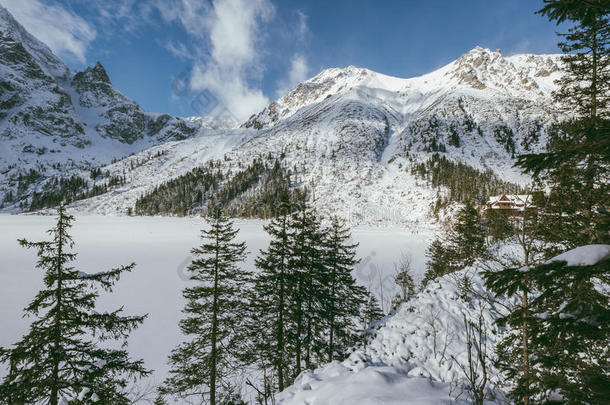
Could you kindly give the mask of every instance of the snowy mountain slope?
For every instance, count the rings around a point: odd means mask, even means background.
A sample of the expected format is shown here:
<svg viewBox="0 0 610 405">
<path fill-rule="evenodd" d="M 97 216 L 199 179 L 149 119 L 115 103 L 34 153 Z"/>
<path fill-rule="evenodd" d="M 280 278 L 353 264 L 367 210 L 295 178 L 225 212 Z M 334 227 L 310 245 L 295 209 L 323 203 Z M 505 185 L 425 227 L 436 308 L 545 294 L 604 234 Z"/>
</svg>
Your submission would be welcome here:
<svg viewBox="0 0 610 405">
<path fill-rule="evenodd" d="M 20 199 L 40 189 L 45 178 L 60 174 L 78 174 L 85 178 L 88 170 L 97 167 L 113 176 L 124 176 L 126 184 L 91 199 L 73 204 L 77 210 L 101 213 L 125 213 L 142 194 L 153 190 L 160 183 L 185 173 L 210 158 L 222 158 L 221 166 L 227 172 L 260 156 L 284 155 L 284 164 L 295 171 L 294 185 L 310 188 L 316 205 L 325 213 L 335 212 L 340 207 L 341 214 L 353 223 L 383 223 L 430 226 L 433 201 L 449 194 L 446 188 L 429 184 L 412 173 L 413 165 L 437 154 L 480 170 L 491 170 L 503 179 L 525 186 L 530 180 L 513 167 L 516 155 L 537 150 L 544 144 L 546 129 L 561 117 L 550 99 L 554 81 L 560 76 L 558 55 L 518 55 L 505 57 L 499 52 L 477 47 L 446 66 L 420 77 L 401 79 L 354 67 L 328 69 L 301 84 L 243 124 L 241 129 L 201 129 L 222 127 L 224 123 L 206 119 L 180 119 L 164 115 L 146 113 L 113 88 L 103 67 L 99 64 L 64 80 L 46 75 L 45 71 L 62 71 L 60 63 L 55 57 L 49 67 L 39 68 L 40 85 L 33 90 L 21 83 L 23 98 L 6 111 L 0 125 L 3 150 L 0 154 L 0 198 L 4 197 L 4 208 L 15 209 Z M 28 71 L 20 61 L 18 71 L 4 74 L 9 85 Z M 52 57 L 51 51 L 31 57 L 31 65 L 36 67 L 39 60 Z M 208 153 L 208 136 L 214 136 L 214 154 Z M 112 158 L 132 155 L 123 162 L 107 165 Z M 45 47 L 30 37 L 28 49 Z M 2 66 L 3 73 L 12 62 L 5 56 Z M 192 135 L 197 139 L 179 141 Z"/>
<path fill-rule="evenodd" d="M 344 69 L 336 68 L 326 69 L 316 76 L 300 84 L 285 96 L 273 102 L 260 113 L 252 116 L 243 126 L 257 128 L 270 127 L 293 114 L 305 106 L 321 102 L 333 95 L 345 92 L 355 88 L 368 88 L 383 98 L 392 93 L 396 93 L 395 101 L 400 111 L 404 114 L 415 113 L 423 111 L 442 95 L 454 92 L 459 89 L 463 93 L 467 93 L 471 90 L 486 90 L 486 95 L 499 93 L 516 98 L 548 99 L 554 87 L 553 81 L 558 77 L 559 72 L 558 55 L 538 55 L 528 54 L 503 57 L 500 52 L 477 47 L 453 62 L 431 73 L 415 78 L 405 79 L 384 75 L 367 69 L 350 66 Z M 473 92 L 479 96 L 485 93 Z"/>
<path fill-rule="evenodd" d="M 139 197 L 167 180 L 181 175 L 209 160 L 222 159 L 226 153 L 235 147 L 242 144 L 255 135 L 255 131 L 248 130 L 216 131 L 202 129 L 199 134 L 186 140 L 169 142 L 150 148 L 104 167 L 104 171 L 108 170 L 111 176 L 125 175 L 127 183 L 103 195 L 76 202 L 72 204 L 78 212 L 93 212 L 104 215 L 125 214 L 127 207 L 133 207 Z"/>
<path fill-rule="evenodd" d="M 6 208 L 17 207 L 49 177 L 68 174 L 83 169 L 88 169 L 109 163 L 114 158 L 120 158 L 163 142 L 188 138 L 198 133 L 204 124 L 201 120 L 187 120 L 163 114 L 148 113 L 113 87 L 105 70 L 99 62 L 93 67 L 74 74 L 41 42 L 28 33 L 4 8 L 0 8 L 0 203 Z"/>
<path fill-rule="evenodd" d="M 433 187 L 411 173 L 412 163 L 425 160 L 437 153 L 480 170 L 491 170 L 503 179 L 526 186 L 530 180 L 513 167 L 515 157 L 521 153 L 541 150 L 547 127 L 561 118 L 551 100 L 554 80 L 560 76 L 558 55 L 519 55 L 507 57 L 487 49 L 475 48 L 447 66 L 424 76 L 408 79 L 394 78 L 360 68 L 329 69 L 300 85 L 243 124 L 253 134 L 243 143 L 230 144 L 223 165 L 227 171 L 238 162 L 246 163 L 259 156 L 284 154 L 287 167 L 296 169 L 295 185 L 305 185 L 311 189 L 316 205 L 325 213 L 337 212 L 355 223 L 387 223 L 428 226 L 431 222 L 430 213 L 432 204 L 438 196 L 448 195 L 443 187 Z M 94 207 L 108 206 L 108 196 L 101 195 L 92 202 L 76 205 L 100 213 L 107 212 Z M 149 191 L 158 181 L 135 175 L 142 180 L 131 188 Z M 225 133 L 239 134 L 243 129 Z M 124 213 L 128 206 L 118 208 Z M 158 173 L 169 180 L 169 175 Z"/>
</svg>

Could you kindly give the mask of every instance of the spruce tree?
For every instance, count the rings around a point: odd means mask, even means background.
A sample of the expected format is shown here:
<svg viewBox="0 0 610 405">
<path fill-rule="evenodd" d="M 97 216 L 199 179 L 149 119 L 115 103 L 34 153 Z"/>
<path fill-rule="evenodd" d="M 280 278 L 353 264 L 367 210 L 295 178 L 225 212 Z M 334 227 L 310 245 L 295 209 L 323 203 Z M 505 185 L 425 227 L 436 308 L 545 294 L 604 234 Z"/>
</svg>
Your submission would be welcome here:
<svg viewBox="0 0 610 405">
<path fill-rule="evenodd" d="M 290 282 L 292 291 L 291 300 L 291 312 L 295 325 L 295 329 L 291 331 L 291 338 L 294 342 L 295 348 L 295 376 L 301 373 L 303 365 L 308 369 L 312 369 L 316 358 L 321 356 L 325 349 L 325 343 L 320 332 L 323 326 L 322 317 L 324 306 L 327 281 L 327 271 L 325 262 L 324 241 L 324 235 L 320 220 L 316 212 L 312 208 L 305 207 L 291 216 L 290 227 L 290 234 L 291 254 L 289 262 L 292 273 Z"/>
<path fill-rule="evenodd" d="M 375 295 L 369 291 L 367 291 L 365 299 L 361 306 L 360 319 L 360 323 L 362 328 L 362 332 L 361 336 L 364 348 L 366 348 L 367 341 L 369 336 L 369 332 L 371 328 L 374 321 L 381 320 L 384 316 L 384 314 Z"/>
<path fill-rule="evenodd" d="M 394 282 L 399 286 L 401 295 L 400 296 L 400 302 L 406 302 L 409 296 L 410 295 L 415 293 L 415 283 L 412 276 L 411 271 L 411 258 L 408 254 L 403 254 L 400 259 L 398 263 L 395 263 L 395 277 Z"/>
<path fill-rule="evenodd" d="M 289 223 L 290 217 L 287 211 L 278 216 L 263 228 L 271 237 L 268 249 L 261 252 L 255 263 L 259 271 L 255 279 L 252 303 L 253 319 L 256 323 L 252 329 L 255 333 L 254 337 L 256 357 L 261 357 L 258 360 L 271 365 L 277 374 L 277 390 L 281 392 L 290 380 L 289 374 L 290 348 L 291 348 L 287 331 L 295 326 L 291 323 L 290 302 L 293 289 L 291 282 L 292 270 L 288 265 L 291 252 L 289 242 Z"/>
<path fill-rule="evenodd" d="M 436 238 L 427 248 L 426 255 L 427 259 L 426 264 L 426 270 L 421 285 L 422 289 L 431 281 L 435 279 L 451 272 L 452 270 L 449 265 L 448 251 L 445 242 L 441 239 Z"/>
<path fill-rule="evenodd" d="M 547 239 L 571 247 L 589 243 L 608 243 L 610 239 L 610 219 L 608 208 L 610 197 L 610 186 L 607 179 L 610 175 L 610 7 L 606 1 L 598 0 L 581 1 L 569 0 L 544 0 L 545 6 L 538 12 L 559 23 L 566 21 L 574 23 L 567 33 L 560 34 L 564 40 L 559 45 L 563 52 L 564 71 L 559 83 L 560 89 L 555 94 L 555 99 L 571 118 L 556 125 L 550 130 L 545 152 L 520 156 L 517 162 L 527 173 L 531 173 L 550 190 L 545 210 Z"/>
<path fill-rule="evenodd" d="M 183 290 L 183 295 L 187 302 L 183 310 L 186 317 L 179 322 L 182 333 L 191 338 L 174 349 L 169 357 L 170 375 L 159 390 L 161 396 L 174 396 L 183 399 L 198 395 L 204 403 L 219 404 L 233 394 L 228 390 L 222 391 L 222 386 L 234 371 L 237 355 L 244 345 L 240 332 L 246 306 L 246 285 L 251 275 L 238 264 L 245 259 L 245 244 L 234 241 L 238 231 L 233 228 L 233 223 L 218 210 L 214 210 L 208 219 L 210 228 L 202 231 L 202 245 L 190 251 L 195 257 L 187 270 L 194 285 Z"/>
<path fill-rule="evenodd" d="M 327 347 L 328 361 L 334 360 L 336 355 L 355 343 L 357 336 L 355 321 L 358 317 L 360 308 L 365 296 L 365 289 L 357 285 L 355 279 L 351 273 L 354 267 L 358 262 L 355 251 L 357 244 L 350 244 L 351 235 L 349 230 L 338 217 L 332 217 L 330 226 L 326 231 L 324 242 L 326 249 L 324 260 L 326 269 L 326 291 L 323 295 L 325 304 L 323 317 L 329 337 Z"/>
<path fill-rule="evenodd" d="M 468 203 L 458 211 L 455 221 L 444 237 L 435 239 L 428 248 L 426 253 L 427 261 L 427 267 L 422 284 L 423 288 L 431 280 L 456 271 L 473 264 L 475 260 L 483 256 L 486 250 L 485 239 L 486 232 L 483 221 L 480 215 L 472 204 Z"/>
<path fill-rule="evenodd" d="M 18 240 L 22 247 L 37 249 L 38 253 L 37 267 L 44 271 L 44 287 L 25 309 L 25 315 L 34 318 L 28 333 L 11 348 L 0 348 L 0 362 L 9 362 L 9 372 L 0 385 L 0 402 L 9 404 L 44 403 L 55 405 L 60 403 L 81 404 L 101 403 L 124 404 L 131 403 L 125 390 L 129 382 L 151 373 L 143 367 L 143 360 L 131 361 L 125 347 L 129 333 L 141 325 L 146 316 L 124 316 L 121 308 L 111 312 L 99 313 L 95 311 L 95 302 L 99 295 L 99 287 L 109 293 L 122 273 L 131 271 L 135 264 L 119 267 L 109 271 L 87 274 L 71 266 L 77 255 L 71 251 L 74 243 L 69 233 L 74 217 L 66 214 L 64 206 L 59 205 L 56 225 L 47 232 L 53 237 L 51 241 L 31 242 L 24 239 Z M 118 340 L 124 342 L 121 349 L 107 348 L 107 340 Z"/>
<path fill-rule="evenodd" d="M 449 247 L 448 251 L 450 265 L 453 271 L 472 265 L 476 259 L 480 257 L 485 251 L 485 230 L 480 215 L 472 204 L 468 203 L 458 211 L 455 222 L 448 234 L 446 239 Z"/>
<path fill-rule="evenodd" d="M 500 322 L 517 330 L 521 328 L 523 320 L 527 319 L 529 350 L 534 354 L 529 357 L 530 367 L 536 378 L 525 376 L 514 363 L 519 361 L 519 334 L 510 333 L 499 346 L 500 360 L 498 366 L 516 383 L 511 395 L 518 402 L 527 402 L 531 399 L 540 402 L 548 401 L 550 394 L 559 393 L 567 403 L 603 403 L 610 394 L 610 364 L 608 360 L 610 353 L 610 295 L 603 288 L 599 288 L 600 283 L 610 284 L 610 258 L 591 265 L 571 265 L 559 259 L 536 266 L 525 267 L 518 269 L 511 268 L 496 272 L 486 272 L 487 287 L 496 294 L 511 296 L 526 292 L 533 296 L 527 306 L 515 306 Z"/>
<path fill-rule="evenodd" d="M 488 209 L 485 215 L 484 221 L 486 229 L 486 234 L 490 239 L 491 243 L 503 240 L 513 235 L 514 234 L 508 214 L 500 210 Z"/>
</svg>

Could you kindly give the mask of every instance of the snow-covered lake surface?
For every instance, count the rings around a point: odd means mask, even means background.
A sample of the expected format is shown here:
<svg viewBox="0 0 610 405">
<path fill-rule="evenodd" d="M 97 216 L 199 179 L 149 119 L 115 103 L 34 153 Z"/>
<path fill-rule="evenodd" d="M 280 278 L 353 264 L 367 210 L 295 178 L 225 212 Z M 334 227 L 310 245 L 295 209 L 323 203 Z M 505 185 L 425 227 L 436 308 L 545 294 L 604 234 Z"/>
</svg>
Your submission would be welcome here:
<svg viewBox="0 0 610 405">
<path fill-rule="evenodd" d="M 113 293 L 103 295 L 99 301 L 99 310 L 111 310 L 123 305 L 127 314 L 149 314 L 143 326 L 132 334 L 129 349 L 134 358 L 144 358 L 147 367 L 155 370 L 153 381 L 160 381 L 167 373 L 166 359 L 169 352 L 181 339 L 178 324 L 183 304 L 181 291 L 188 283 L 185 276 L 185 269 L 190 259 L 189 250 L 199 244 L 200 229 L 205 225 L 201 218 L 134 217 L 92 216 L 77 216 L 72 232 L 78 257 L 75 265 L 81 270 L 91 273 L 134 262 L 136 266 L 133 272 L 125 275 L 118 283 Z M 35 241 L 48 239 L 45 231 L 53 225 L 55 217 L 27 215 L 0 215 L 0 346 L 7 346 L 17 341 L 27 330 L 30 320 L 22 318 L 22 310 L 31 300 L 42 285 L 42 272 L 34 268 L 36 260 L 35 252 L 20 247 L 17 242 L 18 237 Z M 356 227 L 353 231 L 353 240 L 359 243 L 358 256 L 363 260 L 354 273 L 360 283 L 371 288 L 379 296 L 382 292 L 379 287 L 380 279 L 383 284 L 384 300 L 389 303 L 392 294 L 394 267 L 402 252 L 412 255 L 414 272 L 418 282 L 424 274 L 425 250 L 433 235 L 430 231 L 393 228 Z M 254 260 L 260 249 L 266 248 L 269 240 L 263 229 L 264 221 L 238 220 L 234 224 L 240 229 L 239 238 L 247 243 L 249 253 L 246 266 L 254 269 Z"/>
</svg>

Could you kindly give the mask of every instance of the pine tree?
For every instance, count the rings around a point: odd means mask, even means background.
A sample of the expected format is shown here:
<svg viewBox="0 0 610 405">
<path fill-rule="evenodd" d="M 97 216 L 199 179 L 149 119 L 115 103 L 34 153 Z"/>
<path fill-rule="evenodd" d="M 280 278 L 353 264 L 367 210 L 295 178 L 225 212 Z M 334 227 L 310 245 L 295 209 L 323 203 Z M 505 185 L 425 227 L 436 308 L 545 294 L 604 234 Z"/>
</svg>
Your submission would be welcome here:
<svg viewBox="0 0 610 405">
<path fill-rule="evenodd" d="M 400 259 L 398 263 L 395 263 L 395 283 L 399 286 L 401 294 L 400 298 L 400 302 L 406 302 L 409 296 L 410 295 L 415 293 L 415 283 L 412 276 L 411 271 L 411 258 L 409 255 L 403 254 Z"/>
<path fill-rule="evenodd" d="M 447 236 L 448 252 L 450 264 L 454 271 L 470 265 L 485 252 L 485 230 L 480 216 L 474 206 L 469 203 L 457 212 L 456 220 Z"/>
<path fill-rule="evenodd" d="M 289 242 L 289 213 L 285 212 L 274 219 L 263 228 L 271 237 L 269 248 L 261 252 L 255 263 L 259 271 L 255 280 L 252 303 L 253 317 L 256 323 L 252 329 L 255 333 L 254 337 L 256 356 L 259 360 L 272 366 L 277 374 L 277 391 L 282 391 L 290 380 L 289 376 L 290 344 L 288 340 L 288 329 L 295 327 L 291 322 L 289 302 L 292 294 L 291 269 L 288 265 L 291 252 Z"/>
<path fill-rule="evenodd" d="M 457 213 L 455 222 L 446 234 L 441 238 L 435 239 L 428 248 L 426 255 L 428 259 L 426 272 L 421 287 L 425 287 L 429 281 L 447 274 L 457 271 L 474 263 L 476 259 L 482 257 L 486 250 L 485 241 L 486 232 L 483 221 L 480 215 L 472 204 L 468 203 Z"/>
<path fill-rule="evenodd" d="M 52 405 L 65 402 L 80 404 L 100 403 L 129 404 L 129 399 L 125 389 L 129 382 L 151 373 L 144 368 L 142 360 L 132 361 L 124 347 L 117 350 L 108 348 L 102 343 L 108 340 L 126 340 L 130 332 L 142 324 L 146 316 L 124 316 L 121 309 L 106 313 L 95 313 L 95 302 L 100 293 L 98 287 L 110 292 L 122 273 L 131 271 L 135 264 L 120 267 L 104 272 L 89 274 L 79 271 L 70 265 L 76 258 L 76 253 L 71 252 L 74 242 L 69 234 L 74 218 L 66 214 L 64 207 L 59 205 L 56 225 L 47 232 L 52 236 L 52 241 L 30 242 L 24 239 L 19 240 L 21 246 L 38 250 L 38 268 L 44 271 L 44 288 L 25 309 L 25 314 L 34 318 L 28 333 L 10 349 L 0 349 L 0 361 L 9 363 L 9 372 L 0 385 L 0 398 L 10 404 L 45 402 Z"/>
<path fill-rule="evenodd" d="M 231 392 L 221 392 L 220 385 L 234 372 L 236 357 L 236 353 L 240 352 L 243 344 L 240 332 L 246 305 L 246 284 L 249 279 L 249 272 L 239 267 L 239 263 L 245 259 L 245 244 L 234 242 L 237 232 L 229 219 L 223 216 L 220 210 L 215 210 L 209 218 L 210 229 L 202 231 L 202 245 L 190 251 L 195 257 L 188 269 L 190 280 L 196 284 L 183 290 L 183 295 L 187 302 L 183 311 L 186 316 L 179 324 L 182 333 L 191 338 L 172 350 L 169 360 L 171 366 L 170 375 L 159 390 L 161 396 L 170 395 L 185 399 L 194 395 L 213 405 L 222 403 Z"/>
<path fill-rule="evenodd" d="M 610 351 L 610 294 L 598 287 L 600 282 L 610 283 L 610 258 L 589 266 L 571 266 L 564 261 L 557 260 L 539 265 L 517 269 L 510 268 L 497 272 L 487 272 L 485 276 L 488 288 L 495 293 L 509 296 L 520 295 L 525 292 L 534 297 L 526 306 L 516 306 L 500 322 L 517 330 L 521 328 L 523 320 L 527 320 L 529 350 L 536 355 L 529 356 L 530 368 L 535 371 L 536 378 L 529 378 L 513 365 L 518 360 L 519 334 L 511 333 L 497 349 L 501 356 L 499 366 L 516 383 L 512 395 L 517 402 L 527 402 L 531 399 L 540 402 L 547 400 L 550 393 L 560 393 L 568 403 L 604 403 L 610 394 Z"/>
<path fill-rule="evenodd" d="M 486 229 L 486 235 L 490 238 L 492 243 L 503 240 L 514 234 L 510 223 L 510 219 L 506 213 L 501 210 L 488 209 L 485 215 L 485 219 L 484 221 Z"/>
<path fill-rule="evenodd" d="M 325 343 L 319 329 L 323 328 L 322 315 L 324 307 L 327 280 L 327 271 L 324 259 L 324 236 L 319 217 L 313 209 L 304 206 L 300 211 L 292 215 L 290 223 L 291 253 L 289 265 L 292 270 L 291 283 L 292 294 L 290 303 L 295 329 L 291 331 L 291 338 L 294 342 L 295 348 L 295 376 L 301 373 L 303 365 L 308 369 L 312 369 L 317 354 L 320 359 L 325 348 Z"/>
<path fill-rule="evenodd" d="M 565 39 L 559 45 L 564 53 L 563 59 L 565 70 L 559 82 L 560 88 L 555 94 L 555 99 L 573 118 L 557 124 L 549 132 L 549 139 L 544 153 L 519 156 L 518 165 L 551 189 L 545 211 L 545 220 L 550 223 L 544 227 L 548 232 L 547 239 L 573 247 L 588 243 L 607 243 L 610 239 L 610 215 L 607 208 L 610 197 L 610 186 L 606 180 L 610 175 L 610 6 L 604 1 L 544 0 L 545 7 L 538 12 L 557 22 L 570 21 L 574 25 L 564 34 L 559 34 Z"/>
<path fill-rule="evenodd" d="M 531 248 L 535 246 L 527 235 L 549 243 L 553 247 L 561 246 L 572 247 L 587 243 L 608 241 L 610 221 L 606 209 L 610 197 L 607 180 L 610 157 L 610 141 L 608 107 L 610 79 L 610 56 L 608 52 L 610 45 L 608 18 L 610 10 L 607 2 L 592 0 L 545 0 L 545 7 L 538 12 L 559 23 L 568 20 L 575 24 L 563 35 L 565 42 L 559 44 L 564 52 L 565 71 L 559 83 L 560 89 L 554 97 L 573 118 L 555 125 L 548 133 L 548 141 L 545 153 L 520 156 L 517 163 L 525 172 L 533 174 L 536 180 L 550 191 L 543 206 L 533 233 L 529 231 L 525 217 L 516 234 L 523 249 L 524 261 L 522 269 L 532 269 Z M 553 344 L 562 344 L 563 339 L 556 338 L 538 339 L 544 333 L 538 318 L 547 316 L 534 303 L 536 299 L 532 292 L 539 288 L 526 271 L 512 271 L 510 269 L 488 277 L 495 292 L 505 291 L 520 296 L 520 303 L 512 308 L 511 315 L 504 320 L 516 328 L 500 343 L 499 352 L 506 354 L 501 366 L 516 384 L 513 396 L 527 405 L 531 399 L 541 399 L 549 385 L 537 376 L 545 369 L 539 360 Z M 560 285 L 551 283 L 560 281 L 550 275 L 543 294 L 562 300 L 565 293 Z M 568 351 L 569 355 L 579 357 L 578 351 Z"/>
<path fill-rule="evenodd" d="M 429 246 L 426 252 L 427 261 L 426 262 L 426 270 L 421 285 L 422 289 L 431 281 L 453 271 L 449 264 L 449 260 L 447 248 L 443 240 L 436 238 Z"/>
<path fill-rule="evenodd" d="M 365 289 L 357 284 L 351 272 L 358 262 L 355 251 L 357 244 L 348 243 L 351 237 L 349 230 L 338 217 L 332 217 L 324 242 L 326 249 L 325 259 L 326 275 L 326 292 L 324 296 L 325 305 L 323 317 L 329 337 L 327 347 L 328 361 L 334 360 L 336 355 L 355 343 L 357 338 L 356 326 L 354 322 L 358 317 L 361 304 L 364 300 Z"/>
</svg>

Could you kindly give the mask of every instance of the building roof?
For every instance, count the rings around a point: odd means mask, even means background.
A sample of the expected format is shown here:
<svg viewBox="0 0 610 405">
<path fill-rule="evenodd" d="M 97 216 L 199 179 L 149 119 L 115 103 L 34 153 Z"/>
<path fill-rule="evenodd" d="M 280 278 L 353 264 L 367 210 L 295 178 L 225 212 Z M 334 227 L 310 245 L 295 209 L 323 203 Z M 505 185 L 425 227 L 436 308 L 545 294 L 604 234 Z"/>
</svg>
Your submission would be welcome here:
<svg viewBox="0 0 610 405">
<path fill-rule="evenodd" d="M 490 196 L 487 202 L 487 206 L 493 209 L 511 208 L 512 209 L 523 209 L 527 207 L 532 207 L 533 200 L 532 195 L 526 194 L 520 195 L 502 194 L 504 195 Z"/>
</svg>

